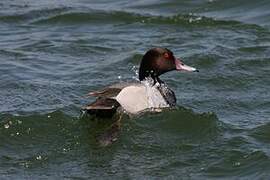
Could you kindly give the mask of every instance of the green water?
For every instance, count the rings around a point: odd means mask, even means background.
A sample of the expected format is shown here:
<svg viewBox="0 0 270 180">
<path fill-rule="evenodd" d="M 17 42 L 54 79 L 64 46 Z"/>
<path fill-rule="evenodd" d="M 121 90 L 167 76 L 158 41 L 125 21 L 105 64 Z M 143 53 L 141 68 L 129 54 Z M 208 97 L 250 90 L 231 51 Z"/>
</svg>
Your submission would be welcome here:
<svg viewBox="0 0 270 180">
<path fill-rule="evenodd" d="M 270 5 L 268 1 L 219 0 L 177 1 L 91 1 L 80 0 L 76 1 L 53 0 L 47 1 L 20 0 L 9 1 L 0 1 L 0 179 L 160 179 L 269 179 L 270 175 L 270 104 L 269 81 L 270 69 L 270 16 L 269 11 Z M 90 91 L 101 88 L 112 83 L 131 80 L 136 77 L 135 71 L 144 53 L 150 48 L 157 46 L 168 47 L 187 64 L 200 69 L 199 73 L 184 73 L 170 72 L 161 77 L 176 93 L 178 108 L 156 114 L 148 113 L 130 118 L 123 116 L 117 138 L 112 145 L 102 147 L 96 139 L 110 124 L 111 120 L 95 121 L 92 117 L 80 117 L 80 107 L 95 99 L 83 97 Z"/>
</svg>

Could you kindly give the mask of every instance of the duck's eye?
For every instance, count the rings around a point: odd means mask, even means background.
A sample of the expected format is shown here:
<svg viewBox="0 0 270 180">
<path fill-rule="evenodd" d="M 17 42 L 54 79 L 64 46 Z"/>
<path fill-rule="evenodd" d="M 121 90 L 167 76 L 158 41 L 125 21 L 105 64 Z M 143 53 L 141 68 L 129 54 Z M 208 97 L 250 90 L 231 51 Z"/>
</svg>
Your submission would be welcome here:
<svg viewBox="0 0 270 180">
<path fill-rule="evenodd" d="M 169 54 L 168 53 L 164 53 L 164 58 L 168 59 L 169 58 Z"/>
</svg>

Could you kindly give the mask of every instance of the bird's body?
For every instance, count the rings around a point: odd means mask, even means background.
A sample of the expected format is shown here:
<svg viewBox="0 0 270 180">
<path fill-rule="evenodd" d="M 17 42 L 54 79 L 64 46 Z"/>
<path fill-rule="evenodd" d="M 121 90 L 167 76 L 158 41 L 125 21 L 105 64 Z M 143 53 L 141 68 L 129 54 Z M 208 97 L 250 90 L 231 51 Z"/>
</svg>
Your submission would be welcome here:
<svg viewBox="0 0 270 180">
<path fill-rule="evenodd" d="M 169 107 L 172 107 L 176 105 L 176 98 L 174 92 L 162 81 L 159 78 L 160 75 L 169 71 L 174 70 L 197 71 L 196 69 L 183 64 L 180 60 L 175 58 L 170 50 L 162 48 L 152 48 L 144 55 L 140 65 L 139 74 L 139 79 L 140 81 L 132 83 L 122 83 L 113 85 L 103 89 L 99 91 L 93 91 L 87 95 L 97 97 L 96 101 L 82 108 L 91 114 L 95 114 L 101 116 L 110 116 L 114 114 L 120 107 L 127 113 L 132 114 L 136 114 L 142 111 L 149 109 L 157 109 Z"/>
</svg>

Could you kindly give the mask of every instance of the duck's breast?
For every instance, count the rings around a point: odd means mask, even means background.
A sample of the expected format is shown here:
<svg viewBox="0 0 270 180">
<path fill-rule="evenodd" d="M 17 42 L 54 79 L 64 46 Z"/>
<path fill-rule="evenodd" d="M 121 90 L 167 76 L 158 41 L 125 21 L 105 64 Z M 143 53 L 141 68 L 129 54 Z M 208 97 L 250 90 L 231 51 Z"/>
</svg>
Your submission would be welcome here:
<svg viewBox="0 0 270 180">
<path fill-rule="evenodd" d="M 148 101 L 146 92 L 146 88 L 143 86 L 129 86 L 125 88 L 116 96 L 116 99 L 127 112 L 134 114 L 148 108 Z"/>
<path fill-rule="evenodd" d="M 125 88 L 117 95 L 116 99 L 126 111 L 130 113 L 135 114 L 143 110 L 150 108 L 156 108 L 169 107 L 169 106 L 164 99 L 160 92 L 156 87 L 152 86 L 147 86 L 142 84 L 142 85 L 135 86 L 137 85 L 131 86 L 129 86 Z"/>
</svg>

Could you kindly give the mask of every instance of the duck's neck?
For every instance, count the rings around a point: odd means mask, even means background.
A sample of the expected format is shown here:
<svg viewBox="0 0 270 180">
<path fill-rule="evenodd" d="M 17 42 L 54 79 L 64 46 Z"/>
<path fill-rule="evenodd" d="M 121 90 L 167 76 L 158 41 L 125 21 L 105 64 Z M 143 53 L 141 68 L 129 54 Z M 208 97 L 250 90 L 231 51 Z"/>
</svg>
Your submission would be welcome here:
<svg viewBox="0 0 270 180">
<path fill-rule="evenodd" d="M 148 76 L 141 80 L 142 81 L 148 81 L 152 87 L 156 88 L 160 93 L 169 106 L 171 106 L 171 107 L 176 105 L 176 98 L 174 92 L 160 79 L 157 75 L 156 77 Z"/>
<path fill-rule="evenodd" d="M 149 76 L 147 77 L 142 78 L 144 79 L 140 79 L 140 81 L 144 81 L 150 79 L 151 82 L 152 80 L 153 84 L 152 83 L 153 87 L 156 83 L 163 84 L 165 83 L 157 76 Z"/>
</svg>

